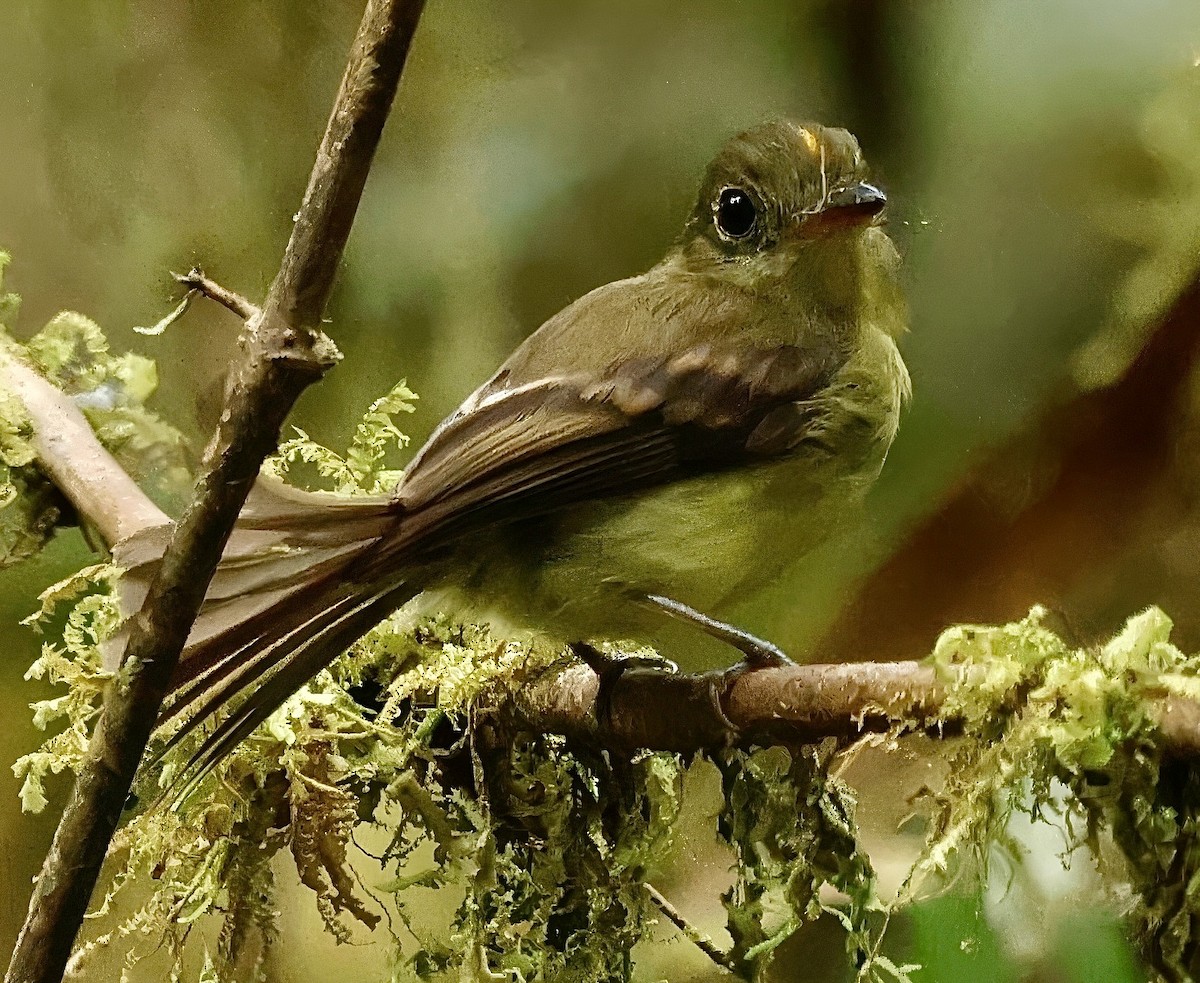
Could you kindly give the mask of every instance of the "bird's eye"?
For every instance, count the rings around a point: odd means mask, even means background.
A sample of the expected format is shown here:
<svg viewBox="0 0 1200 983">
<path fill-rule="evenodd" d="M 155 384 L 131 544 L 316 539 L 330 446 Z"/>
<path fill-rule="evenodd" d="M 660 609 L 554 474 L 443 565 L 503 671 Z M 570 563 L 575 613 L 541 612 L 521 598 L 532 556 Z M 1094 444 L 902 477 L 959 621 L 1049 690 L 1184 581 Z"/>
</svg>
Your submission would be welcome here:
<svg viewBox="0 0 1200 983">
<path fill-rule="evenodd" d="M 755 229 L 757 222 L 757 211 L 749 194 L 740 188 L 726 188 L 720 194 L 715 210 L 715 222 L 720 233 L 729 239 L 744 239 Z"/>
</svg>

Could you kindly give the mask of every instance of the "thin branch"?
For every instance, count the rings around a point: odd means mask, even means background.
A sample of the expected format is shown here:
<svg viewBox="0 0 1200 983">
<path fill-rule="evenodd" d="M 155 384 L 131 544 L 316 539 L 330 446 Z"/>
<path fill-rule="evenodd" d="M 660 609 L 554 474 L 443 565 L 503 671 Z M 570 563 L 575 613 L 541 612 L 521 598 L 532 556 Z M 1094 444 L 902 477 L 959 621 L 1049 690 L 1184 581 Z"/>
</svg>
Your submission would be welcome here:
<svg viewBox="0 0 1200 983">
<path fill-rule="evenodd" d="M 600 676 L 581 663 L 545 675 L 522 688 L 515 700 L 515 709 L 526 726 L 535 731 L 585 739 L 613 749 L 689 752 L 735 744 L 804 743 L 828 737 L 851 738 L 867 733 L 882 733 L 897 727 L 941 733 L 957 732 L 961 722 L 946 712 L 947 691 L 931 665 L 913 662 L 800 665 L 758 669 L 731 676 L 718 673 L 690 675 L 653 667 L 633 667 L 616 678 L 604 700 L 599 700 Z M 1200 702 L 1173 695 L 1150 698 L 1148 710 L 1160 728 L 1164 748 L 1175 757 L 1200 757 Z"/>
<path fill-rule="evenodd" d="M 612 749 L 644 749 L 682 752 L 718 748 L 734 741 L 808 741 L 830 736 L 848 737 L 867 732 L 882 732 L 906 720 L 918 726 L 938 724 L 944 693 L 932 668 L 915 662 L 835 665 L 794 665 L 754 670 L 731 676 L 719 673 L 682 674 L 658 667 L 633 667 L 617 676 L 603 700 L 599 700 L 600 676 L 582 663 L 545 675 L 521 690 L 516 699 L 516 711 L 532 729 L 592 740 Z"/>
<path fill-rule="evenodd" d="M 33 442 L 41 469 L 78 512 L 90 522 L 109 547 L 149 528 L 168 526 L 172 519 L 157 507 L 98 440 L 93 430 L 74 401 L 21 359 L 13 348 L 0 345 L 0 389 L 9 392 L 21 401 L 33 427 Z M 185 275 L 175 274 L 176 281 L 215 300 L 247 321 L 261 313 L 251 301 L 211 280 L 197 267 Z"/>
<path fill-rule="evenodd" d="M 241 340 L 242 360 L 227 392 L 225 411 L 207 451 L 193 501 L 179 523 L 149 589 L 143 608 L 132 620 L 124 661 L 107 692 L 104 708 L 39 878 L 6 977 L 7 983 L 55 983 L 60 980 L 173 671 L 233 525 L 266 455 L 274 448 L 285 417 L 301 392 L 336 362 L 337 350 L 318 326 L 422 8 L 424 0 L 369 0 L 284 258 L 259 317 L 248 323 Z"/>
<path fill-rule="evenodd" d="M 249 321 L 261 313 L 259 308 L 253 302 L 241 295 L 220 285 L 211 279 L 198 267 L 194 267 L 188 274 L 172 274 L 176 281 L 190 290 L 195 290 L 222 305 L 245 321 Z"/>
<path fill-rule="evenodd" d="M 41 468 L 81 515 L 94 525 L 107 543 L 111 544 L 148 528 L 167 525 L 171 520 L 144 493 L 100 443 L 78 407 L 69 397 L 20 359 L 13 349 L 0 345 L 0 388 L 13 394 L 23 403 L 32 425 L 33 441 Z"/>
<path fill-rule="evenodd" d="M 745 978 L 735 958 L 718 947 L 709 936 L 692 926 L 677 908 L 659 891 L 647 881 L 643 886 L 651 900 L 671 923 L 717 966 L 736 976 Z"/>
</svg>

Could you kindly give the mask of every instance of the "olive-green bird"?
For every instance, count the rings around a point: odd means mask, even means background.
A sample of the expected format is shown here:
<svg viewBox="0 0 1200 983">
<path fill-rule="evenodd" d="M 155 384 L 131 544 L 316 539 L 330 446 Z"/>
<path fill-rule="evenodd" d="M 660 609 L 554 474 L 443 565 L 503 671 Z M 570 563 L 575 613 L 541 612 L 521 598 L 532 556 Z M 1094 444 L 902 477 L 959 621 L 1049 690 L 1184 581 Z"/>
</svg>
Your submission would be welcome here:
<svg viewBox="0 0 1200 983">
<path fill-rule="evenodd" d="M 649 272 L 596 289 L 548 320 L 434 432 L 388 498 L 346 500 L 259 482 L 232 538 L 181 662 L 166 713 L 197 721 L 241 692 L 247 696 L 219 725 L 196 759 L 201 769 L 218 760 L 302 684 L 375 623 L 419 594 L 467 619 L 501 618 L 564 643 L 609 638 L 661 643 L 666 623 L 681 620 L 738 646 L 752 663 L 782 658 L 778 650 L 715 619 L 731 604 L 822 539 L 876 478 L 893 439 L 910 381 L 895 342 L 907 325 L 896 251 L 880 224 L 886 197 L 871 184 L 857 141 L 845 130 L 777 121 L 750 130 L 728 141 L 707 169 L 693 210 L 674 248 Z M 162 545 L 162 531 L 119 546 L 133 607 Z"/>
</svg>

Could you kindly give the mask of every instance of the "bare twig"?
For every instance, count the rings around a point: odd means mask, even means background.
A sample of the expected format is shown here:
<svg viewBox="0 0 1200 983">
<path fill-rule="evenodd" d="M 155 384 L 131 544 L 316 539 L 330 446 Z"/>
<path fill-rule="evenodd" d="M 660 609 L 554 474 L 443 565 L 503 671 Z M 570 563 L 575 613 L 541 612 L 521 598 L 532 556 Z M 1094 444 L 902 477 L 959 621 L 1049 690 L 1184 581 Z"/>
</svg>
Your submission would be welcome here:
<svg viewBox="0 0 1200 983">
<path fill-rule="evenodd" d="M 709 936 L 692 926 L 677 908 L 659 891 L 647 881 L 643 886 L 651 900 L 671 923 L 716 965 L 732 974 L 744 978 L 736 959 L 718 947 Z"/>
<path fill-rule="evenodd" d="M 7 983 L 52 983 L 60 980 L 131 784 L 178 659 L 236 517 L 266 455 L 274 448 L 284 419 L 300 393 L 335 363 L 337 351 L 318 326 L 423 5 L 423 0 L 369 0 L 283 261 L 260 314 L 248 324 L 241 340 L 243 358 L 227 392 L 226 409 L 209 446 L 194 499 L 180 521 L 138 615 L 133 618 L 124 662 L 106 694 L 105 706 L 39 878 L 6 978 Z"/>
<path fill-rule="evenodd" d="M 147 528 L 169 524 L 170 520 L 143 492 L 100 443 L 78 407 L 68 396 L 23 362 L 11 347 L 0 346 L 0 387 L 21 399 L 32 424 L 33 441 L 41 468 L 79 513 L 90 521 L 109 545 Z"/>
<path fill-rule="evenodd" d="M 249 321 L 261 313 L 257 305 L 243 296 L 222 286 L 211 279 L 198 267 L 194 267 L 188 274 L 173 274 L 176 281 L 190 290 L 195 290 L 224 306 L 245 321 Z"/>
</svg>

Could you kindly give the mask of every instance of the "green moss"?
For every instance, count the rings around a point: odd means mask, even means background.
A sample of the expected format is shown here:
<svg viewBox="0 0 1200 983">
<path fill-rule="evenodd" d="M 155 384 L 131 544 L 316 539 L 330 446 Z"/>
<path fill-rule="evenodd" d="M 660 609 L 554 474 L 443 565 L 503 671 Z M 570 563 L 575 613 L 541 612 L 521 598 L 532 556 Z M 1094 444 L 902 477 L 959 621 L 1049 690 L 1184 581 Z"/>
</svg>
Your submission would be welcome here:
<svg viewBox="0 0 1200 983">
<path fill-rule="evenodd" d="M 264 464 L 264 470 L 283 479 L 295 462 L 303 462 L 313 466 L 320 477 L 332 485 L 332 490 L 341 494 L 379 494 L 389 490 L 398 482 L 401 471 L 383 467 L 390 449 L 407 447 L 410 438 L 395 425 L 394 418 L 398 413 L 413 413 L 417 396 L 402 380 L 386 395 L 373 402 L 356 429 L 353 440 L 344 456 L 315 442 L 302 429 L 294 428 L 296 436 L 280 444 L 278 452 Z"/>
<path fill-rule="evenodd" d="M 722 774 L 725 806 L 718 820 L 719 831 L 738 859 L 734 886 L 723 896 L 737 961 L 761 970 L 775 950 L 801 926 L 825 914 L 833 915 L 846 929 L 848 950 L 856 955 L 865 980 L 905 979 L 904 969 L 869 951 L 867 916 L 875 906 L 875 882 L 870 860 L 859 848 L 854 818 L 855 800 L 850 788 L 828 773 L 837 745 L 831 740 L 816 748 L 791 749 L 772 747 L 749 752 L 731 751 L 717 761 Z M 847 899 L 837 906 L 821 898 L 827 887 Z"/>
<path fill-rule="evenodd" d="M 932 659 L 951 688 L 951 706 L 969 721 L 970 737 L 951 758 L 948 785 L 937 794 L 936 819 L 924 854 L 902 892 L 902 901 L 963 866 L 986 873 L 989 844 L 1003 842 L 1009 817 L 1017 808 L 1039 819 L 1044 809 L 1053 812 L 1061 789 L 1066 788 L 1077 823 L 1073 847 L 1086 847 L 1107 875 L 1116 901 L 1124 884 L 1134 889 L 1122 906 L 1145 959 L 1168 979 L 1190 979 L 1197 968 L 1197 942 L 1193 925 L 1200 912 L 1200 841 L 1196 838 L 1200 791 L 1191 762 L 1172 762 L 1165 756 L 1154 709 L 1163 694 L 1200 695 L 1200 658 L 1185 655 L 1170 643 L 1171 620 L 1155 607 L 1130 618 L 1120 633 L 1102 647 L 1073 649 L 1042 626 L 1043 611 L 1036 609 L 1023 622 L 998 628 L 959 627 L 944 634 Z M 993 681 L 1008 680 L 1008 691 Z"/>
<path fill-rule="evenodd" d="M 50 774 L 76 770 L 86 750 L 91 730 L 108 677 L 102 668 L 100 645 L 116 631 L 120 617 L 115 585 L 121 571 L 110 565 L 97 565 L 84 569 L 40 594 L 41 610 L 23 622 L 39 631 L 61 605 L 70 605 L 58 642 L 44 644 L 38 657 L 25 674 L 25 679 L 43 679 L 66 688 L 64 695 L 32 703 L 34 725 L 43 731 L 55 724 L 63 727 L 34 752 L 20 757 L 13 765 L 14 775 L 22 784 L 20 793 L 24 812 L 40 812 L 45 806 L 44 782 Z"/>
</svg>

